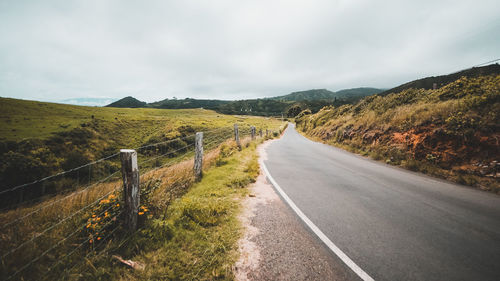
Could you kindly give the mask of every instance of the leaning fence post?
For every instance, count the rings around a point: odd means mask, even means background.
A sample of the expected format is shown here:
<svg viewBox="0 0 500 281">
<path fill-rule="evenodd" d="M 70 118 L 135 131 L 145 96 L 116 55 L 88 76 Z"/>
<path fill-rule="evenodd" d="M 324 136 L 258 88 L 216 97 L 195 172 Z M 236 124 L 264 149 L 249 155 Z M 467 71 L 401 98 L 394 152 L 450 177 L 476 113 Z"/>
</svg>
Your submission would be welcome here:
<svg viewBox="0 0 500 281">
<path fill-rule="evenodd" d="M 122 167 L 122 173 L 124 190 L 125 212 L 125 227 L 130 231 L 135 231 L 137 228 L 137 219 L 139 206 L 140 202 L 139 181 L 139 171 L 137 161 L 137 153 L 135 150 L 127 149 L 120 149 L 120 156 Z"/>
<path fill-rule="evenodd" d="M 235 140 L 237 145 L 239 149 L 241 149 L 241 145 L 239 135 L 238 125 L 236 124 L 234 124 L 234 128 Z"/>
<path fill-rule="evenodd" d="M 251 126 L 251 139 L 254 140 L 255 138 L 255 134 L 256 130 L 255 126 Z"/>
<path fill-rule="evenodd" d="M 203 132 L 198 132 L 196 133 L 195 142 L 195 150 L 194 169 L 194 173 L 196 180 L 200 180 L 202 176 L 203 156 Z"/>
</svg>

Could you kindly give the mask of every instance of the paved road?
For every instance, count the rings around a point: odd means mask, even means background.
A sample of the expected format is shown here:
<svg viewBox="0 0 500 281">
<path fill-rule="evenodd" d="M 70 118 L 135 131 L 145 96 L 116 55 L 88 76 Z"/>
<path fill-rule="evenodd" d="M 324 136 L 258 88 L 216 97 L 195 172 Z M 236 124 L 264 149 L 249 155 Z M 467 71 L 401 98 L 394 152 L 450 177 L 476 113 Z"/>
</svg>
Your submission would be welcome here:
<svg viewBox="0 0 500 281">
<path fill-rule="evenodd" d="M 500 280 L 500 196 L 450 183 L 369 160 L 330 146 L 310 141 L 297 133 L 291 124 L 280 141 L 273 142 L 267 149 L 268 159 L 265 163 L 271 175 L 286 193 L 310 220 L 339 248 L 375 280 Z"/>
</svg>

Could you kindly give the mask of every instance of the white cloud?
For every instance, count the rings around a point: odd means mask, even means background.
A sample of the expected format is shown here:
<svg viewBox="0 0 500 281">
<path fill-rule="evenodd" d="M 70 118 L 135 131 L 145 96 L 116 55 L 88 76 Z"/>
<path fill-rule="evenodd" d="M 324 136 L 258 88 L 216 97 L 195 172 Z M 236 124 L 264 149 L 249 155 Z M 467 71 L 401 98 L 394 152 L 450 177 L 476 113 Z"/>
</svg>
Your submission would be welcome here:
<svg viewBox="0 0 500 281">
<path fill-rule="evenodd" d="M 361 86 L 390 87 L 417 78 L 449 72 L 499 57 L 500 43 L 500 6 L 494 1 L 364 1 L 213 1 L 149 1 L 145 2 L 111 1 L 45 1 L 37 3 L 4 0 L 0 6 L 0 96 L 53 101 L 83 97 L 100 98 L 104 97 L 119 98 L 130 95 L 146 101 L 153 101 L 175 96 L 179 98 L 187 97 L 237 99 L 285 94 L 292 91 L 313 88 L 328 88 L 332 90 Z"/>
</svg>

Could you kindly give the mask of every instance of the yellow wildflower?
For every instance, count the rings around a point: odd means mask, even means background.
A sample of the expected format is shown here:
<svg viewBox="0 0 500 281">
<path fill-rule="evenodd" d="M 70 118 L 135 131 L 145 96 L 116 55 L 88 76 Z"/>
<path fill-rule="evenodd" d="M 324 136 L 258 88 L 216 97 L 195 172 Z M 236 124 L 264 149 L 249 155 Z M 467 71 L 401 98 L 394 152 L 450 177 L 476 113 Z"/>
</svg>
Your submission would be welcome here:
<svg viewBox="0 0 500 281">
<path fill-rule="evenodd" d="M 143 212 L 138 212 L 138 215 L 143 215 L 145 213 Z"/>
</svg>

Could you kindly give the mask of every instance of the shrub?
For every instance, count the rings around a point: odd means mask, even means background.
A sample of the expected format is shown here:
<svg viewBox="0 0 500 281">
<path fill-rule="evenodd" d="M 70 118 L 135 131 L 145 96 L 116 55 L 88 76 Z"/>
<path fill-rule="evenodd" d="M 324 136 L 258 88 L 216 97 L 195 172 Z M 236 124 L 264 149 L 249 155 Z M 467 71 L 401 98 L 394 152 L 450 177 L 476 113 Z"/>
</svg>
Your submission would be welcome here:
<svg viewBox="0 0 500 281">
<path fill-rule="evenodd" d="M 195 223 L 205 227 L 212 226 L 216 226 L 219 222 L 219 217 L 227 213 L 227 208 L 226 204 L 223 204 L 218 200 L 214 198 L 202 198 L 186 197 L 181 200 L 182 208 L 182 216 Z"/>
<path fill-rule="evenodd" d="M 73 151 L 72 151 L 67 155 L 66 160 L 62 163 L 61 167 L 65 170 L 69 170 L 83 165 L 89 163 L 90 161 L 82 152 L 75 150 Z"/>
</svg>

